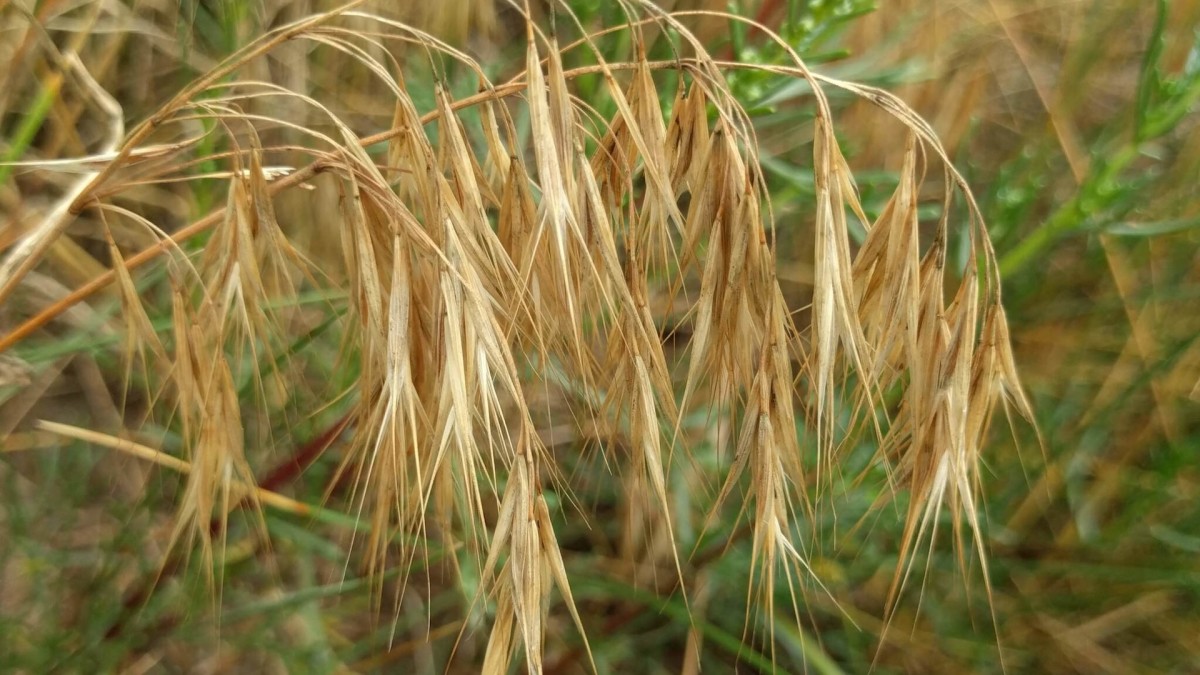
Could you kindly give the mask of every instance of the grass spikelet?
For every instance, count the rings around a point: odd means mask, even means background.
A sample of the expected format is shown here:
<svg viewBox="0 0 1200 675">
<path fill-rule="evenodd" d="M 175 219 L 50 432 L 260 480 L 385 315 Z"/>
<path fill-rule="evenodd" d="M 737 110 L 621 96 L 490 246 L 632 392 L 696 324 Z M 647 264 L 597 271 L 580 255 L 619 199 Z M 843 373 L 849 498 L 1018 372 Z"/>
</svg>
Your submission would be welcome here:
<svg viewBox="0 0 1200 675">
<path fill-rule="evenodd" d="M 367 323 L 380 332 L 363 335 L 364 355 L 372 356 L 371 371 L 364 370 L 364 384 L 370 382 L 363 394 L 365 404 L 358 428 L 361 440 L 355 446 L 361 454 L 348 455 L 339 471 L 344 471 L 354 461 L 356 502 L 359 518 L 367 510 L 369 526 L 367 541 L 369 573 L 375 578 L 382 574 L 392 536 L 397 531 L 408 534 L 422 531 L 424 524 L 424 513 L 420 506 L 422 496 L 429 494 L 433 476 L 428 465 L 424 409 L 417 396 L 413 373 L 413 354 L 410 336 L 412 301 L 408 253 L 399 235 L 393 235 L 390 256 L 391 277 L 388 287 L 377 286 L 382 276 L 377 271 L 363 279 L 368 311 L 378 314 Z M 369 242 L 360 243 L 365 266 L 377 262 Z M 411 560 L 417 553 L 414 547 L 403 552 L 404 560 Z M 365 216 L 356 220 L 365 227 L 367 221 Z"/>
<path fill-rule="evenodd" d="M 526 58 L 527 94 L 535 160 L 541 192 L 536 233 L 531 240 L 531 251 L 536 252 L 544 239 L 554 262 L 554 275 L 546 278 L 547 286 L 541 287 L 535 301 L 552 302 L 542 312 L 547 316 L 565 317 L 569 325 L 565 332 L 578 371 L 583 374 L 588 370 L 581 331 L 577 321 L 579 302 L 577 290 L 579 282 L 573 253 L 577 244 L 582 238 L 567 181 L 569 168 L 562 160 L 568 149 L 560 147 L 560 139 L 573 130 L 564 126 L 564 119 L 569 117 L 570 103 L 564 92 L 565 85 L 560 76 L 549 81 L 542 72 L 539 52 L 530 25 Z M 521 277 L 528 278 L 529 272 L 523 268 Z M 529 255 L 527 259 L 531 265 L 535 255 Z M 551 107 L 553 100 L 558 109 Z M 556 342 L 558 336 L 551 334 Z M 556 296 L 562 300 L 554 302 Z"/>
<path fill-rule="evenodd" d="M 844 191 L 845 164 L 841 156 L 827 119 L 817 118 L 814 145 L 814 167 L 817 207 L 815 219 L 815 285 L 813 303 L 813 351 L 818 443 L 821 447 L 825 466 L 832 466 L 832 455 L 837 422 L 834 401 L 834 383 L 837 379 L 837 355 L 842 349 L 857 373 L 865 374 L 864 364 L 869 362 L 868 347 L 858 316 L 851 279 L 851 264 L 843 198 L 850 195 Z"/>
<path fill-rule="evenodd" d="M 668 128 L 665 144 L 672 188 L 676 196 L 687 189 L 695 196 L 702 194 L 703 178 L 707 163 L 707 155 L 712 144 L 707 119 L 706 99 L 702 88 L 694 85 L 686 88 L 681 83 L 672 106 L 672 116 Z M 689 214 L 685 221 L 692 224 L 686 231 L 690 233 L 696 225 Z M 691 250 L 684 248 L 683 255 L 688 256 Z"/>
<path fill-rule="evenodd" d="M 536 206 L 529 187 L 530 183 L 524 167 L 516 157 L 512 157 L 508 174 L 503 187 L 498 229 L 498 237 L 516 267 L 524 273 L 533 269 L 529 256 L 532 252 L 532 238 L 536 225 Z M 533 332 L 531 328 L 522 332 L 529 335 Z"/>
<path fill-rule="evenodd" d="M 792 431 L 795 424 L 791 408 L 792 388 L 791 356 L 788 351 L 789 339 L 784 327 L 782 298 L 777 297 L 769 306 L 763 341 L 758 350 L 758 362 L 732 464 L 714 506 L 718 509 L 730 496 L 747 468 L 750 474 L 746 503 L 753 501 L 752 571 L 749 602 L 756 608 L 751 614 L 768 627 L 768 644 L 774 645 L 775 594 L 779 590 L 780 572 L 795 605 L 805 579 L 814 578 L 801 545 L 796 543 L 795 528 L 799 520 L 812 517 L 806 489 L 806 473 L 799 460 L 800 452 L 796 436 Z"/>
<path fill-rule="evenodd" d="M 898 187 L 871 229 L 853 264 L 853 275 L 858 297 L 858 307 L 866 338 L 878 348 L 869 373 L 871 382 L 883 379 L 883 389 L 888 389 L 891 379 L 885 374 L 885 367 L 895 374 L 903 371 L 898 366 L 916 361 L 917 353 L 915 333 L 917 322 L 915 314 L 919 260 L 916 188 L 919 184 L 916 165 L 917 153 L 916 138 L 909 136 Z"/>
<path fill-rule="evenodd" d="M 440 466 L 449 447 L 454 449 L 456 503 L 463 504 L 460 520 L 468 524 L 475 539 L 485 538 L 486 522 L 480 484 L 489 484 L 494 492 L 499 483 L 496 468 L 511 465 L 514 452 L 508 439 L 503 412 L 503 401 L 521 401 L 521 394 L 514 363 L 503 338 L 502 321 L 487 300 L 488 295 L 478 274 L 478 268 L 463 249 L 460 236 L 448 220 L 445 237 L 446 264 L 440 278 L 444 322 L 440 331 L 444 339 L 441 395 L 439 399 L 435 437 L 441 440 L 435 460 L 435 470 Z M 482 445 L 476 440 L 480 435 L 484 440 Z"/>
<path fill-rule="evenodd" d="M 493 626 L 484 662 L 487 667 L 506 668 L 513 648 L 523 646 L 527 672 L 542 673 L 542 649 L 550 585 L 566 578 L 559 551 L 548 522 L 548 513 L 540 495 L 537 456 L 530 430 L 525 427 L 515 446 L 516 456 L 508 478 L 508 485 L 502 499 L 488 558 L 483 569 L 485 588 L 498 589 L 498 611 L 505 613 Z M 508 555 L 502 566 L 498 567 L 502 554 Z M 570 592 L 564 588 L 564 596 L 570 599 Z M 572 604 L 572 615 L 579 618 Z M 485 672 L 505 672 L 500 669 Z"/>
<path fill-rule="evenodd" d="M 212 325 L 215 309 L 206 299 L 196 314 L 190 309 L 181 289 L 177 287 L 173 295 L 175 347 L 174 377 L 178 407 L 191 466 L 167 549 L 173 549 L 182 542 L 190 548 L 198 545 L 204 572 L 211 583 L 217 573 L 214 589 L 220 589 L 220 566 L 216 556 L 225 552 L 229 513 L 247 499 L 256 513 L 261 535 L 266 535 L 257 493 L 248 487 L 257 484 L 244 454 L 244 439 L 240 410 L 228 363 L 218 352 L 214 336 L 201 327 Z M 214 543 L 214 532 L 219 539 Z"/>
<path fill-rule="evenodd" d="M 499 124 L 496 112 L 496 103 L 490 100 L 483 103 L 479 106 L 481 121 L 481 129 L 488 151 L 484 164 L 485 172 L 494 193 L 500 194 L 503 187 L 507 185 L 510 173 L 510 168 L 513 159 L 510 151 L 505 145 L 501 137 Z"/>
<path fill-rule="evenodd" d="M 261 170 L 261 161 L 252 161 L 250 170 L 242 170 L 240 162 L 235 162 L 235 177 L 230 186 L 224 222 L 216 228 L 211 245 L 206 249 L 202 267 L 205 287 L 212 290 L 216 303 L 218 340 L 235 345 L 235 361 L 242 361 L 241 349 L 249 347 L 253 362 L 267 361 L 256 353 L 256 340 L 268 338 L 272 332 L 268 324 L 268 312 L 261 303 L 266 298 L 279 296 L 283 288 L 269 288 L 260 261 L 270 261 L 270 257 L 259 257 L 263 239 L 269 240 L 275 227 L 269 198 L 264 200 L 260 190 L 251 193 L 252 174 Z"/>
<path fill-rule="evenodd" d="M 750 346 L 760 342 L 761 319 L 746 322 L 743 314 L 746 289 L 737 285 L 751 241 L 756 247 L 763 240 L 761 223 L 749 218 L 745 209 L 755 208 L 748 203 L 758 199 L 757 193 L 747 193 L 744 166 L 731 136 L 718 129 L 709 155 L 708 168 L 710 178 L 700 190 L 713 193 L 711 202 L 697 210 L 696 225 L 702 228 L 707 224 L 710 229 L 705 235 L 708 246 L 703 263 L 699 296 L 695 304 L 694 332 L 682 407 L 687 408 L 692 392 L 702 385 L 705 373 L 729 373 L 731 387 L 714 392 L 712 399 L 719 406 L 731 405 L 736 396 L 736 388 L 752 382 L 753 362 Z"/>
<path fill-rule="evenodd" d="M 683 217 L 677 205 L 675 183 L 671 180 L 666 128 L 658 93 L 643 50 L 638 55 L 628 97 L 635 121 L 629 128 L 636 129 L 642 138 L 639 154 L 642 165 L 642 172 L 646 179 L 646 190 L 638 223 L 632 223 L 637 229 L 632 233 L 652 269 L 667 269 L 673 265 L 678 266 L 677 255 L 674 246 L 675 235 L 683 230 Z"/>
<path fill-rule="evenodd" d="M 660 528 L 666 544 L 660 547 L 670 551 L 680 585 L 684 585 L 684 577 L 676 548 L 667 483 L 670 452 L 664 453 L 662 446 L 662 428 L 674 428 L 678 422 L 678 413 L 665 360 L 648 305 L 644 265 L 631 237 L 627 250 L 626 285 L 617 285 L 623 294 L 618 316 L 608 341 L 609 349 L 605 370 L 614 374 L 608 390 L 605 419 L 628 417 L 628 440 L 632 461 L 626 480 L 626 516 L 629 520 L 622 547 L 629 562 L 635 563 L 634 554 L 641 546 L 638 535 L 642 530 L 640 521 L 646 521 L 650 532 Z M 656 548 L 651 543 L 646 548 L 652 551 Z"/>
<path fill-rule="evenodd" d="M 110 229 L 105 227 L 105 236 L 120 297 L 122 312 L 126 322 L 124 353 L 126 391 L 131 385 L 134 365 L 140 365 L 142 374 L 149 377 L 153 371 L 161 374 L 170 372 L 171 362 L 166 349 L 154 328 L 121 252 L 114 239 Z M 147 398 L 152 398 L 151 393 L 147 391 Z"/>
<path fill-rule="evenodd" d="M 409 97 L 397 97 L 391 127 L 398 131 L 389 139 L 387 153 L 389 167 L 411 167 L 399 173 L 393 183 L 396 187 L 397 196 L 405 204 L 419 204 L 426 210 L 432 208 L 432 201 L 437 194 L 430 182 L 430 168 L 435 165 L 435 153 L 426 136 L 422 133 L 420 117 Z M 398 85 L 403 86 L 402 75 Z"/>
</svg>

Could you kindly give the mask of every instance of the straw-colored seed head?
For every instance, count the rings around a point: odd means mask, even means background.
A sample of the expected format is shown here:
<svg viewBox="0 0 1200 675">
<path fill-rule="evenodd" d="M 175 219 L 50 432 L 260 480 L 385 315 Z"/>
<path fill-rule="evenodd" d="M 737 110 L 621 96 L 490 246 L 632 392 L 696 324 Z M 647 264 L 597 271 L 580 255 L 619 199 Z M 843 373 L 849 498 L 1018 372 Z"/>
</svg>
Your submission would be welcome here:
<svg viewBox="0 0 1200 675">
<path fill-rule="evenodd" d="M 952 507 L 955 544 L 968 532 L 980 557 L 979 468 L 992 408 L 997 401 L 1033 416 L 1017 378 L 994 258 L 977 206 L 927 125 L 888 93 L 814 73 L 795 54 L 789 65 L 737 64 L 714 59 L 691 27 L 719 16 L 671 15 L 644 0 L 628 0 L 628 23 L 608 33 L 583 24 L 565 2 L 552 6 L 553 32 L 536 25 L 529 3 L 513 3 L 513 12 L 527 12 L 522 74 L 501 82 L 486 79 L 492 69 L 421 29 L 348 6 L 287 25 L 258 39 L 188 87 L 127 136 L 122 150 L 54 213 L 91 206 L 128 216 L 114 201 L 134 185 L 180 177 L 137 159 L 153 152 L 182 158 L 209 145 L 188 140 L 150 147 L 154 135 L 210 122 L 229 153 L 186 158 L 183 167 L 227 161 L 230 188 L 223 208 L 178 237 L 214 229 L 195 269 L 184 254 L 172 258 L 172 325 L 164 337 L 154 330 L 130 269 L 134 260 L 108 239 L 129 337 L 125 355 L 170 382 L 191 466 L 171 543 L 196 542 L 210 567 L 229 512 L 256 495 L 243 422 L 252 416 L 283 424 L 264 396 L 239 398 L 239 383 L 276 369 L 304 341 L 288 338 L 302 289 L 344 298 L 345 316 L 334 322 L 353 381 L 337 398 L 354 427 L 325 497 L 353 514 L 359 526 L 352 555 L 378 587 L 398 563 L 403 589 L 409 567 L 445 553 L 450 585 L 479 570 L 471 611 L 494 612 L 482 659 L 484 672 L 505 673 L 519 651 L 529 672 L 540 672 L 560 606 L 584 633 L 549 503 L 562 503 L 554 518 L 582 519 L 563 452 L 542 438 L 546 419 L 605 443 L 606 468 L 620 484 L 614 507 L 627 516 L 616 545 L 635 569 L 674 568 L 668 585 L 686 597 L 694 587 L 680 524 L 709 508 L 709 524 L 730 513 L 747 516 L 760 619 L 772 621 L 776 591 L 820 587 L 805 547 L 823 491 L 837 482 L 845 447 L 874 432 L 891 490 L 910 493 L 892 606 L 910 577 L 914 552 L 934 543 L 939 510 Z M 745 67 L 803 80 L 811 87 L 813 202 L 787 225 L 814 240 L 812 301 L 806 324 L 776 277 L 775 215 L 751 120 L 725 83 L 726 73 Z M 880 215 L 869 223 L 835 129 L 829 86 L 863 97 L 908 128 L 898 185 Z M 324 101 L 243 75 L 251 63 L 297 43 L 330 53 L 392 100 L 361 115 L 354 101 Z M 340 208 L 318 227 L 336 230 L 342 270 L 316 270 L 307 260 L 337 257 L 304 248 L 293 224 L 276 219 L 274 201 L 299 190 L 317 191 Z M 488 29 L 498 20 L 493 3 L 431 2 L 428 19 L 450 33 Z M 10 292 L 63 227 L 57 220 L 20 243 L 0 266 L 0 296 Z M 943 163 L 944 214 L 922 250 L 919 211 L 927 159 Z M 679 477 L 709 450 L 688 442 L 699 437 L 716 439 L 717 500 Z M 967 203 L 966 271 L 947 269 L 953 197 Z M 305 110 L 300 121 L 247 113 L 250 104 L 281 97 Z M 650 39 L 672 39 L 677 58 L 652 62 Z M 664 348 L 662 336 L 674 327 L 691 333 L 680 351 Z M 861 246 L 850 245 L 853 218 L 869 232 Z M 264 168 L 284 156 L 298 165 L 276 175 Z M 579 78 L 589 78 L 596 101 L 580 99 Z M 625 57 L 605 58 L 622 39 L 633 45 Z M 271 143 L 281 129 L 303 140 Z M 692 434 L 706 423 L 724 431 Z M 450 77 L 475 78 L 464 89 Z"/>
</svg>

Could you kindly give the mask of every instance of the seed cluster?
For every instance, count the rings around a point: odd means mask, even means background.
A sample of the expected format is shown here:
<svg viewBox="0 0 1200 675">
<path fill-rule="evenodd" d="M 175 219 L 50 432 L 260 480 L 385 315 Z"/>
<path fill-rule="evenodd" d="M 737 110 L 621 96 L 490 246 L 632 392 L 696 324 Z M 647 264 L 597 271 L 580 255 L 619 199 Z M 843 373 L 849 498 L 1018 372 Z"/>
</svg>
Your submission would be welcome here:
<svg viewBox="0 0 1200 675">
<path fill-rule="evenodd" d="M 299 289 L 344 279 L 346 348 L 358 365 L 352 440 L 333 482 L 349 480 L 370 574 L 380 579 L 397 548 L 405 563 L 427 555 L 429 542 L 474 557 L 495 612 L 484 670 L 507 673 L 510 659 L 521 650 L 529 672 L 539 672 L 553 587 L 583 632 L 546 499 L 548 490 L 570 495 L 571 487 L 540 435 L 528 397 L 557 371 L 569 385 L 577 420 L 604 440 L 605 459 L 624 485 L 628 556 L 667 558 L 686 594 L 686 558 L 676 550 L 676 518 L 694 499 L 672 494 L 673 458 L 690 456 L 684 416 L 696 411 L 733 420 L 732 453 L 709 518 L 736 498 L 753 531 L 754 584 L 763 616 L 772 617 L 775 588 L 815 582 L 799 532 L 837 473 L 842 448 L 864 433 L 874 433 L 894 490 L 911 493 L 901 559 L 934 537 L 935 517 L 944 505 L 953 509 L 956 545 L 965 529 L 983 560 L 978 511 L 979 461 L 992 409 L 1002 399 L 1030 417 L 1013 363 L 994 256 L 974 200 L 927 125 L 885 92 L 816 75 L 797 57 L 789 68 L 718 61 L 689 31 L 686 20 L 639 1 L 628 4 L 632 59 L 607 62 L 598 44 L 616 33 L 588 34 L 565 46 L 527 21 L 525 73 L 506 83 L 492 83 L 473 59 L 409 25 L 355 11 L 334 12 L 284 27 L 261 38 L 176 97 L 126 137 L 116 157 L 75 194 L 65 214 L 84 206 L 145 225 L 169 252 L 174 320 L 165 342 L 151 325 L 122 248 L 109 236 L 113 272 L 126 317 L 128 360 L 168 382 L 191 467 L 173 539 L 198 542 L 210 566 L 219 522 L 241 503 L 259 504 L 233 374 L 246 359 L 259 364 L 257 401 L 267 405 L 280 356 L 269 349 L 295 318 L 287 308 Z M 725 72 L 759 66 L 809 81 L 813 92 L 812 161 L 816 211 L 792 226 L 813 233 L 815 276 L 809 324 L 799 325 L 776 276 L 775 223 L 751 121 L 726 85 Z M 120 191 L 162 176 L 164 162 L 142 163 L 157 151 L 179 160 L 197 144 L 149 145 L 154 130 L 198 118 L 217 122 L 231 142 L 228 200 L 223 213 L 184 230 L 175 239 L 214 230 L 196 262 L 146 220 L 113 204 Z M 266 83 L 225 80 L 287 41 L 304 41 L 348 55 L 370 71 L 395 99 L 391 128 L 377 137 L 362 136 L 325 104 Z M 839 146 L 824 88 L 832 85 L 869 99 L 909 129 L 899 184 L 881 215 L 868 219 Z M 272 202 L 320 173 L 334 176 L 341 218 L 321 226 L 337 232 L 342 270 L 319 270 L 299 238 L 277 219 Z M 477 73 L 479 93 L 459 100 L 438 86 L 431 111 L 422 114 L 388 47 L 412 44 Z M 930 152 L 942 164 L 945 204 L 929 244 L 922 246 L 917 206 Z M 266 158 L 296 149 L 262 145 L 261 130 L 282 125 L 311 141 L 309 166 L 280 173 L 264 166 Z M 946 271 L 954 196 L 966 202 L 969 263 L 953 284 Z M 6 258 L 0 288 L 10 288 L 63 227 L 60 222 Z M 250 103 L 282 95 L 321 115 L 320 125 L 246 113 Z M 668 62 L 648 59 L 647 26 L 675 38 L 680 56 Z M 577 97 L 576 80 L 597 77 L 614 113 Z M 682 354 L 667 353 L 660 335 L 685 325 L 691 337 Z M 596 64 L 568 70 L 563 57 L 588 53 Z M 869 232 L 857 251 L 850 242 L 851 219 Z M 896 571 L 892 602 L 909 576 L 910 562 Z M 166 171 L 185 175 L 197 163 L 183 160 Z M 817 460 L 806 461 L 802 440 L 816 445 Z M 383 155 L 365 148 L 386 141 Z"/>
</svg>

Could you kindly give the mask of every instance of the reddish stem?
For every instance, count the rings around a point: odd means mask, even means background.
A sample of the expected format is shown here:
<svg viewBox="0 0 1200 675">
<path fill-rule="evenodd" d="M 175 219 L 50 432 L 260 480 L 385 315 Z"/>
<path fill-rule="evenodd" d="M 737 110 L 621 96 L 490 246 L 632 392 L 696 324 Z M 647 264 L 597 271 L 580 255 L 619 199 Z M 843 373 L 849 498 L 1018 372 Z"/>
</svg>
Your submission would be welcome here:
<svg viewBox="0 0 1200 675">
<path fill-rule="evenodd" d="M 299 447 L 293 454 L 268 473 L 259 483 L 261 488 L 270 491 L 277 491 L 277 488 L 294 479 L 328 448 L 349 425 L 353 417 L 353 413 L 347 413 L 327 429 Z"/>
</svg>

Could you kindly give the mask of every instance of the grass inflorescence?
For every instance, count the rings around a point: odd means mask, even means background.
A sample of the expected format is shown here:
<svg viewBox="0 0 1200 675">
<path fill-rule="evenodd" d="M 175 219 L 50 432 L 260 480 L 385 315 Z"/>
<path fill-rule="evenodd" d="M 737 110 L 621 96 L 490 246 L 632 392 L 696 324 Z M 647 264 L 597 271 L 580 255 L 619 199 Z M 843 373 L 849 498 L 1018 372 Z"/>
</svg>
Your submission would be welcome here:
<svg viewBox="0 0 1200 675">
<path fill-rule="evenodd" d="M 364 608 L 381 654 L 356 654 L 362 669 L 410 656 L 421 664 L 470 662 L 488 672 L 556 670 L 571 660 L 604 670 L 594 637 L 639 619 L 624 615 L 647 586 L 687 628 L 684 667 L 698 668 L 705 638 L 724 655 L 766 668 L 801 661 L 836 667 L 800 628 L 810 594 L 833 596 L 820 569 L 819 524 L 847 483 L 878 482 L 868 515 L 903 520 L 882 618 L 886 627 L 907 588 L 924 583 L 918 562 L 946 524 L 960 567 L 986 566 L 980 467 L 992 415 L 999 406 L 1032 420 L 1013 356 L 997 257 L 974 196 L 930 125 L 886 90 L 815 72 L 766 25 L 711 10 L 671 12 L 630 0 L 599 26 L 564 2 L 545 6 L 444 3 L 443 27 L 518 31 L 524 57 L 506 73 L 401 17 L 368 11 L 361 2 L 278 21 L 216 63 L 194 63 L 199 74 L 173 96 L 149 96 L 137 127 L 76 54 L 84 45 L 38 47 L 86 99 L 76 113 L 98 119 L 76 159 L 5 164 L 42 175 L 51 198 L 7 244 L 0 266 L 0 299 L 17 300 L 0 341 L 34 392 L 52 343 L 74 329 L 115 336 L 78 349 L 92 369 L 83 406 L 21 411 L 17 418 L 44 420 L 21 432 L 22 450 L 70 437 L 182 472 L 178 488 L 154 487 L 177 505 L 155 540 L 161 567 L 143 583 L 150 590 L 190 564 L 216 599 L 245 560 L 273 561 L 247 576 L 290 578 L 317 590 L 316 560 L 341 557 L 340 575 L 370 589 Z M 757 83 L 804 83 L 807 120 L 795 128 L 811 162 L 803 185 L 812 209 L 781 209 L 762 161 L 756 122 L 738 92 Z M 898 178 L 880 210 L 864 206 L 829 92 L 860 98 L 897 128 Z M 741 637 L 705 619 L 711 563 L 726 554 L 744 569 L 746 590 Z M 779 278 L 780 234 L 811 238 L 811 294 L 798 294 Z M 772 58 L 745 59 L 709 49 L 714 21 L 769 44 Z M 584 610 L 603 606 L 604 576 L 623 580 L 630 594 L 605 625 Z M 122 613 L 102 621 L 104 640 L 119 637 L 150 591 L 132 586 Z M 79 36 L 121 16 L 100 8 L 76 29 Z M 930 190 L 942 205 L 934 219 L 921 215 Z M 150 494 L 145 474 L 130 494 Z M 864 519 L 846 536 L 867 537 Z M 319 617 L 297 631 L 323 631 Z M 281 531 L 289 551 L 272 549 Z"/>
</svg>

